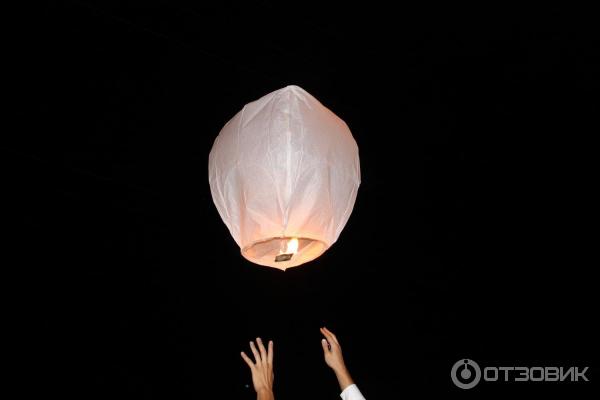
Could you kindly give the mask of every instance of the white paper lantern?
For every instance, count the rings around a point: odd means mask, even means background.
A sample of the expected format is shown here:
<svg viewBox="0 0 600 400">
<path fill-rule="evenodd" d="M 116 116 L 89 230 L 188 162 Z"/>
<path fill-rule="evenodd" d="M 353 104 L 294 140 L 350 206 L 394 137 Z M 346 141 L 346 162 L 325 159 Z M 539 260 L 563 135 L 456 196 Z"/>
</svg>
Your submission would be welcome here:
<svg viewBox="0 0 600 400">
<path fill-rule="evenodd" d="M 213 200 L 221 217 L 240 248 L 243 256 L 251 262 L 284 270 L 315 259 L 336 242 L 351 213 L 360 183 L 360 169 L 357 145 L 347 125 L 311 95 L 298 86 L 287 86 L 248 104 L 224 126 L 215 141 L 209 156 L 209 181 Z"/>
</svg>

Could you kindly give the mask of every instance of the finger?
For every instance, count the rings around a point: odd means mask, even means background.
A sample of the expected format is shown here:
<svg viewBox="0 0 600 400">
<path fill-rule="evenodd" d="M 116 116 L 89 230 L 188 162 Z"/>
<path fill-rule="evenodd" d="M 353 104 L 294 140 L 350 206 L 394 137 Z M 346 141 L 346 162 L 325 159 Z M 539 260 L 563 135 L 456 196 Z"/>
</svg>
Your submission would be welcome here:
<svg viewBox="0 0 600 400">
<path fill-rule="evenodd" d="M 261 358 L 259 353 L 256 348 L 253 341 L 250 341 L 250 344 L 251 350 L 255 358 L 255 363 L 257 364 L 261 362 Z"/>
<path fill-rule="evenodd" d="M 326 339 L 322 339 L 321 342 L 324 353 L 326 355 L 330 352 L 329 345 Z"/>
<path fill-rule="evenodd" d="M 242 351 L 241 354 L 241 356 L 248 366 L 252 369 L 253 369 L 255 365 L 254 364 L 250 358 Z"/>
<path fill-rule="evenodd" d="M 273 341 L 269 341 L 268 346 L 268 350 L 267 357 L 268 363 L 272 365 L 273 363 L 273 351 L 274 345 Z"/>
<path fill-rule="evenodd" d="M 335 334 L 327 329 L 325 326 L 324 329 L 331 337 L 335 343 L 339 345 L 339 342 Z"/>
<path fill-rule="evenodd" d="M 326 328 L 320 328 L 320 331 L 325 338 L 326 339 L 330 339 L 329 333 L 324 329 Z"/>
<path fill-rule="evenodd" d="M 267 360 L 267 355 L 266 350 L 264 346 L 261 338 L 257 338 L 257 342 L 261 357 L 261 361 L 264 362 L 268 361 Z"/>
<path fill-rule="evenodd" d="M 321 330 L 322 333 L 325 337 L 328 340 L 329 344 L 336 343 L 332 334 L 327 328 L 323 327 Z"/>
</svg>

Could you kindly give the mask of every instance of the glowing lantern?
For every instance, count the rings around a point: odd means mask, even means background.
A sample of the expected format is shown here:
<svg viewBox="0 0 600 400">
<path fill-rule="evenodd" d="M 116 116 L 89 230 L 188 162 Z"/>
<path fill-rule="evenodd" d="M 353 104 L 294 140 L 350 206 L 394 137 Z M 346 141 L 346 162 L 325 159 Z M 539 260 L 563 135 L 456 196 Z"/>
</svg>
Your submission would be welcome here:
<svg viewBox="0 0 600 400">
<path fill-rule="evenodd" d="M 311 95 L 298 86 L 287 86 L 248 104 L 224 126 L 215 141 L 209 156 L 209 180 L 213 200 L 221 217 L 240 248 L 243 256 L 251 262 L 284 270 L 315 259 L 336 242 L 351 213 L 360 183 L 358 148 L 347 125 Z"/>
</svg>

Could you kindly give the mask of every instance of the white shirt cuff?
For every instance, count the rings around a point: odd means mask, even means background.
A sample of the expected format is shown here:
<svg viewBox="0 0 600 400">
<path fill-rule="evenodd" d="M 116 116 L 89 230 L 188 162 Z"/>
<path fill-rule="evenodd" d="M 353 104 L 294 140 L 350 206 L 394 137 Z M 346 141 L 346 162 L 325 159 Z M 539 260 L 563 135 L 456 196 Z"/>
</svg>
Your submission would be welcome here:
<svg viewBox="0 0 600 400">
<path fill-rule="evenodd" d="M 364 396 L 361 393 L 356 385 L 357 384 L 352 384 L 344 389 L 340 395 L 340 397 L 344 400 L 365 400 Z"/>
</svg>

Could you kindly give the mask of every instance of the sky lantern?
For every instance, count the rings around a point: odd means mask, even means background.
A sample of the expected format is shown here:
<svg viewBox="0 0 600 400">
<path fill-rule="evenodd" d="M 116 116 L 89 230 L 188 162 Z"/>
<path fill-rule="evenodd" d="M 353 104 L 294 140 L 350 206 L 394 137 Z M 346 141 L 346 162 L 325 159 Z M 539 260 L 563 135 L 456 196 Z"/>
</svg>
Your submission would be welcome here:
<svg viewBox="0 0 600 400">
<path fill-rule="evenodd" d="M 213 200 L 221 217 L 241 250 L 242 256 L 254 263 L 284 270 L 310 261 L 318 257 L 336 242 L 352 211 L 360 182 L 360 171 L 358 147 L 346 123 L 300 87 L 291 85 L 278 90 L 244 106 L 222 129 L 216 139 L 209 156 L 209 181 Z"/>
</svg>

